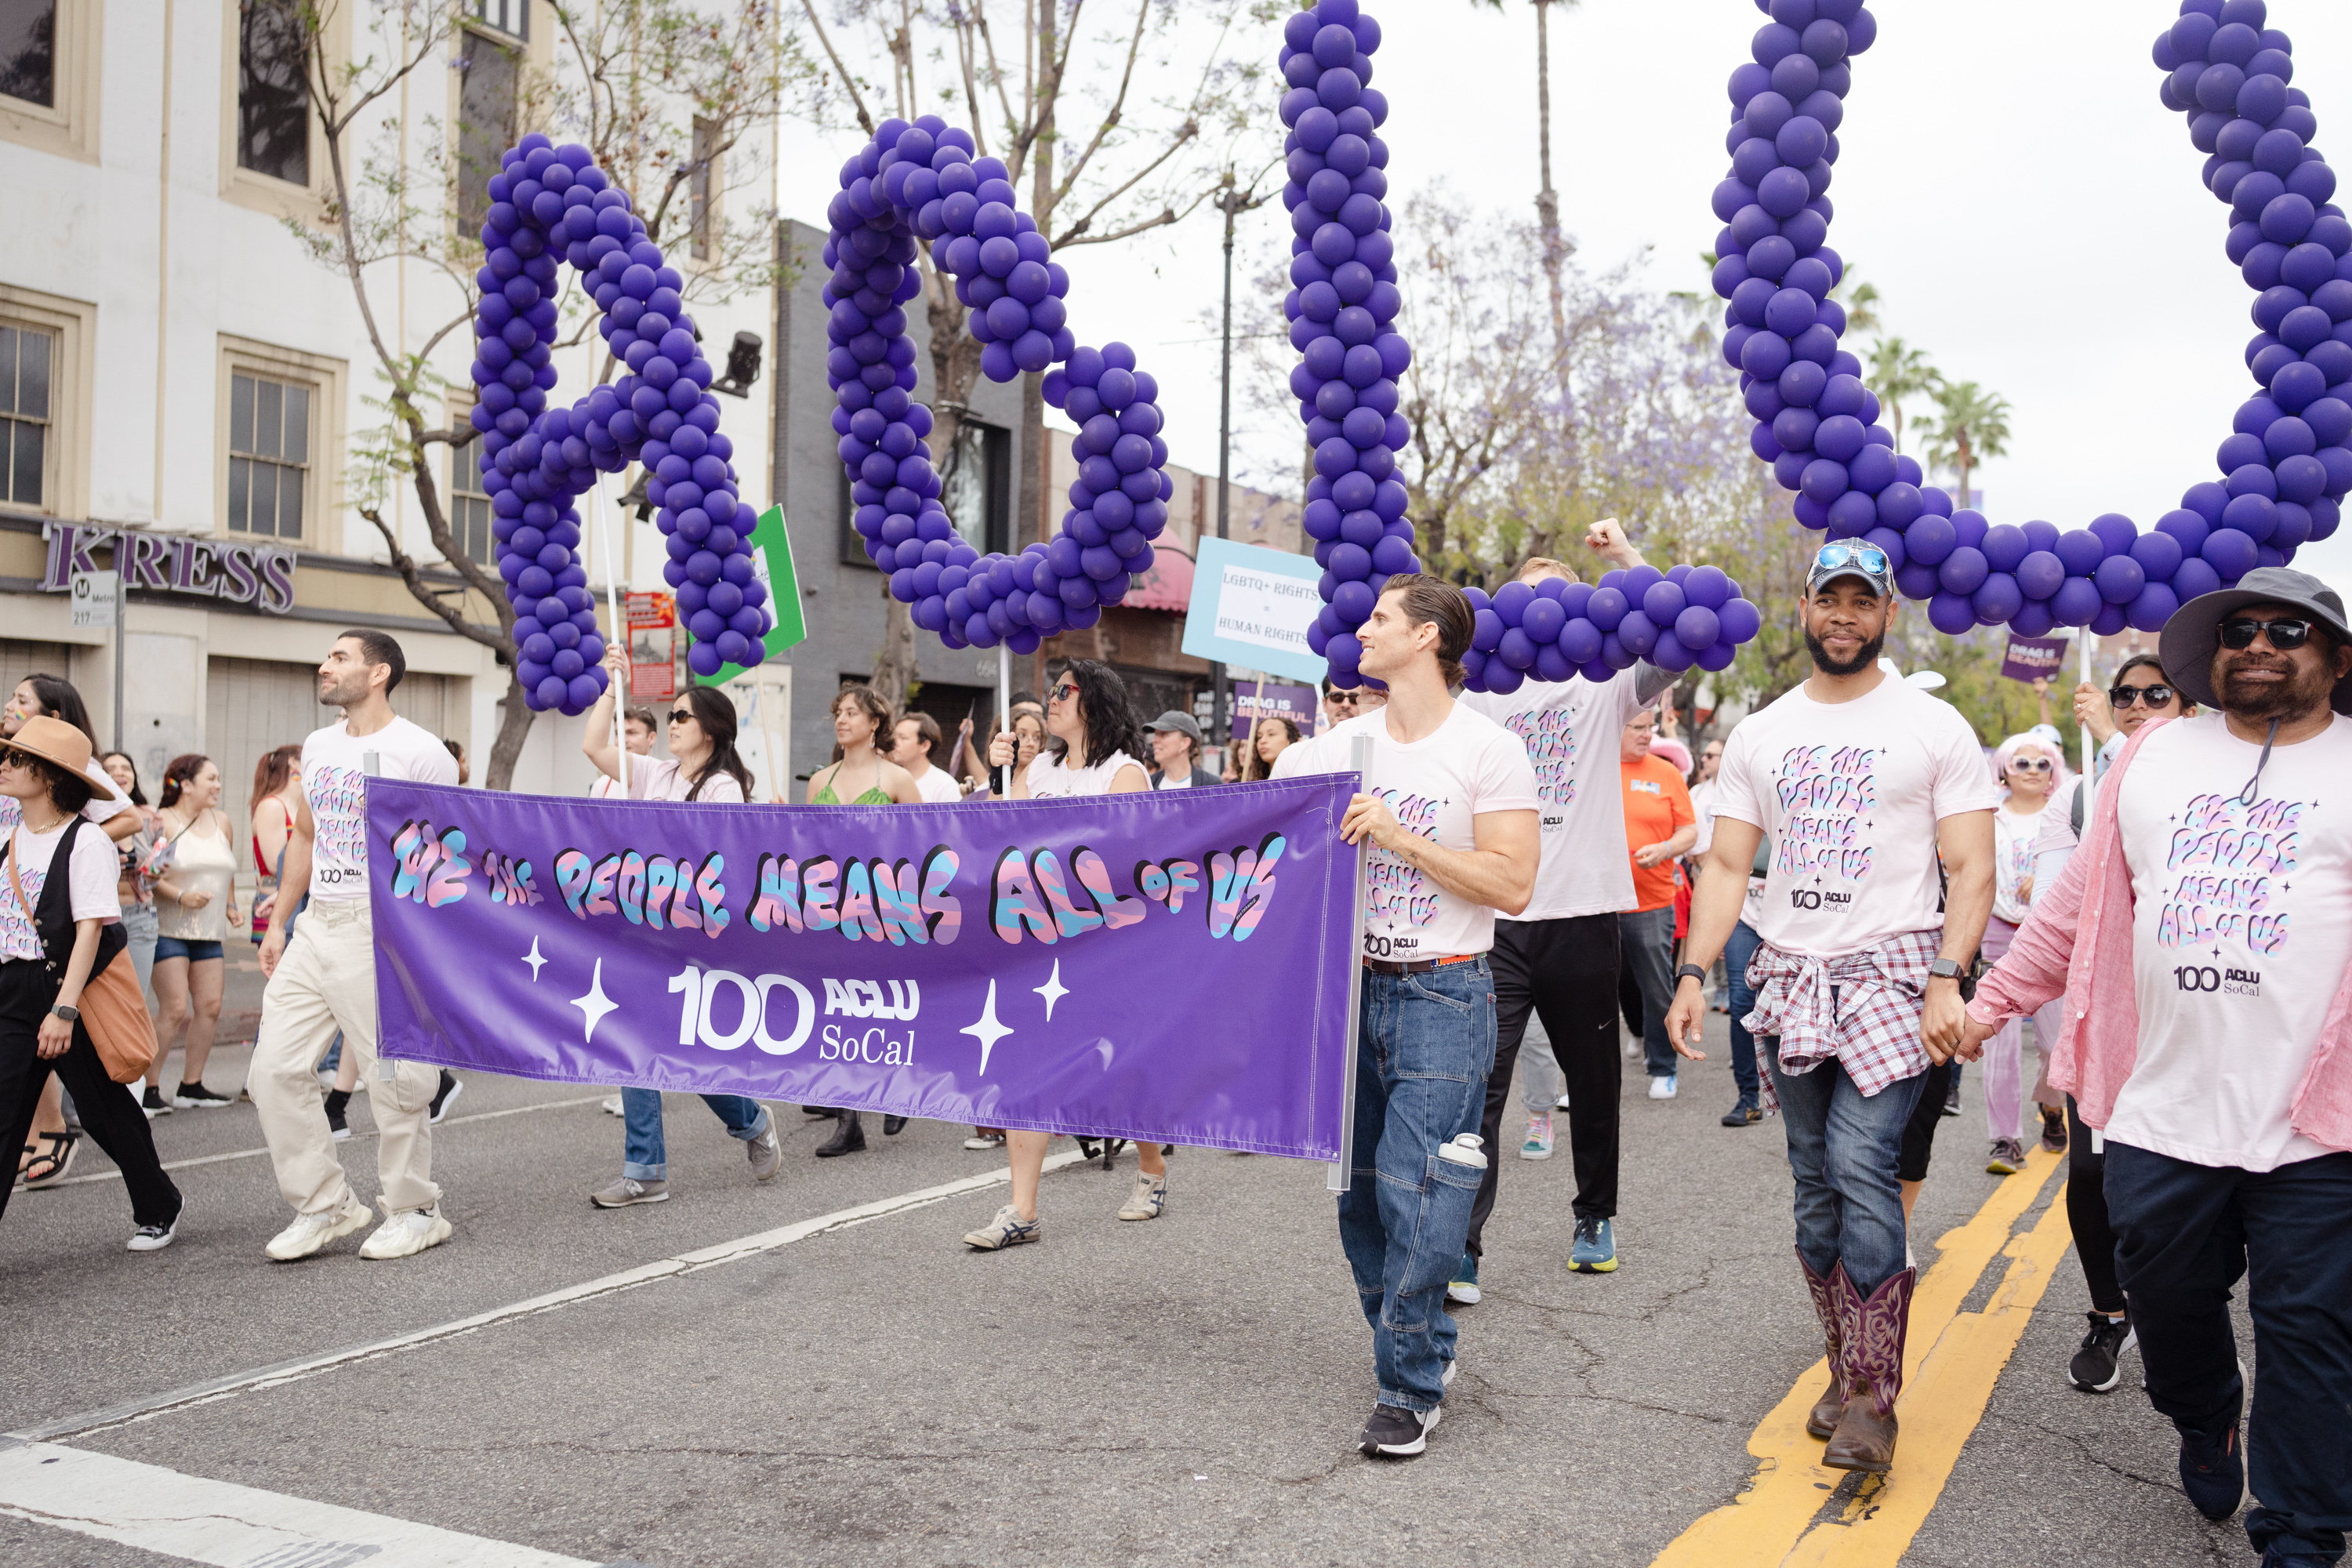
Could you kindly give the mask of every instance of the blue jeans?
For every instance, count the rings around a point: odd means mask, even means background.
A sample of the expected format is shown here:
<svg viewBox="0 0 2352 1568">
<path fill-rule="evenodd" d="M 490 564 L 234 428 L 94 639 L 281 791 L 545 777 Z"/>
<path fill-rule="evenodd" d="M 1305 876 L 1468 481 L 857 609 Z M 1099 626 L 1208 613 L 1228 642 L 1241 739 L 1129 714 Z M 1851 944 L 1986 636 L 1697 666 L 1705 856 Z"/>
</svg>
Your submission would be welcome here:
<svg viewBox="0 0 2352 1568">
<path fill-rule="evenodd" d="M 622 1092 L 625 1132 L 624 1176 L 645 1182 L 667 1181 L 662 1096 L 658 1090 L 625 1088 Z M 766 1133 L 771 1121 L 767 1110 L 753 1100 L 737 1095 L 701 1095 L 732 1137 L 748 1142 Z"/>
<path fill-rule="evenodd" d="M 2140 1342 L 2150 1402 L 2184 1431 L 2218 1434 L 2235 1423 L 2244 1394 L 2229 1303 L 2233 1285 L 2245 1279 L 2259 1371 L 2245 1441 L 2251 1491 L 2261 1501 L 2243 1519 L 2252 1544 L 2331 1561 L 2343 1552 L 2352 1523 L 2352 1426 L 2344 1419 L 2352 1401 L 2352 1255 L 2344 1215 L 2352 1209 L 2352 1153 L 2334 1152 L 2260 1173 L 2196 1164 L 2111 1141 L 2105 1147 L 2105 1196 L 2116 1239 L 2116 1268 Z"/>
<path fill-rule="evenodd" d="M 1865 1098 L 1836 1059 L 1826 1060 L 1793 1077 L 1780 1071 L 1779 1038 L 1759 1041 L 1780 1107 L 1794 1180 L 1795 1245 L 1807 1266 L 1823 1277 L 1841 1260 L 1853 1285 L 1865 1299 L 1906 1266 L 1906 1226 L 1897 1173 L 1903 1135 L 1927 1077 L 1916 1073 Z"/>
<path fill-rule="evenodd" d="M 120 905 L 121 921 L 128 943 L 128 950 L 142 995 L 148 994 L 158 939 L 158 920 L 154 907 L 132 902 Z"/>
<path fill-rule="evenodd" d="M 1667 1038 L 1664 1019 L 1673 999 L 1674 907 L 1670 904 L 1655 910 L 1620 912 L 1621 963 L 1641 994 L 1646 1072 L 1653 1078 L 1676 1075 L 1680 1059 Z"/>
<path fill-rule="evenodd" d="M 1722 952 L 1728 983 L 1730 1063 L 1741 1107 L 1754 1107 L 1759 1103 L 1759 1082 L 1758 1074 L 1756 1041 L 1743 1021 L 1755 1005 L 1755 993 L 1748 979 L 1748 967 L 1761 940 L 1757 931 L 1743 920 L 1736 924 Z"/>
<path fill-rule="evenodd" d="M 1460 1134 L 1477 1132 L 1496 1043 L 1494 981 L 1484 956 L 1418 974 L 1363 973 L 1360 994 L 1360 1048 L 1356 1078 L 1350 1188 L 1338 1199 L 1340 1237 L 1373 1338 L 1380 1402 L 1419 1412 L 1442 1401 L 1444 1366 L 1454 1357 L 1456 1325 L 1444 1309 L 1444 1291 L 1463 1252 L 1484 1169 L 1439 1158 L 1437 1148 Z"/>
</svg>

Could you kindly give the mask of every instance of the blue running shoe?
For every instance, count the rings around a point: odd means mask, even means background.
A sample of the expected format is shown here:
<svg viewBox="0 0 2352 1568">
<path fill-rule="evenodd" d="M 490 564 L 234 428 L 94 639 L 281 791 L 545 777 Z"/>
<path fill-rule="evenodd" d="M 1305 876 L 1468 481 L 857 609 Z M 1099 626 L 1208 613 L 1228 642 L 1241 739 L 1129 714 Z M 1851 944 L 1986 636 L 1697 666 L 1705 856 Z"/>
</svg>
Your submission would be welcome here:
<svg viewBox="0 0 2352 1568">
<path fill-rule="evenodd" d="M 1586 1216 L 1577 1219 L 1574 1243 L 1571 1254 L 1571 1266 L 1574 1271 L 1588 1273 L 1612 1273 L 1618 1267 L 1613 1240 L 1613 1225 L 1611 1219 Z"/>
<path fill-rule="evenodd" d="M 1447 1286 L 1446 1299 L 1450 1305 L 1475 1305 L 1482 1298 L 1478 1279 L 1478 1259 L 1465 1250 L 1453 1280 Z"/>
</svg>

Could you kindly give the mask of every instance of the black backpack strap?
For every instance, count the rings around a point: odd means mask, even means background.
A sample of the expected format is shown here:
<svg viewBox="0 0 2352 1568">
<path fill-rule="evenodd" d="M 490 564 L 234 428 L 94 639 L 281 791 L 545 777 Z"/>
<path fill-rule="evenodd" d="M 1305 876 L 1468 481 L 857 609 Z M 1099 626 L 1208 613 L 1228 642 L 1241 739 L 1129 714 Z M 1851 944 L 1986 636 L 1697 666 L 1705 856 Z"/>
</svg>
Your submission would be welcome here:
<svg viewBox="0 0 2352 1568">
<path fill-rule="evenodd" d="M 47 957 L 46 966 L 53 975 L 62 976 L 76 941 L 70 901 L 70 863 L 75 844 L 82 832 L 92 826 L 77 813 L 69 821 L 53 856 L 34 914 L 34 923 Z M 94 979 L 128 944 L 128 937 L 118 920 L 103 925 L 89 977 Z M 9 835 L 12 854 L 15 835 Z"/>
</svg>

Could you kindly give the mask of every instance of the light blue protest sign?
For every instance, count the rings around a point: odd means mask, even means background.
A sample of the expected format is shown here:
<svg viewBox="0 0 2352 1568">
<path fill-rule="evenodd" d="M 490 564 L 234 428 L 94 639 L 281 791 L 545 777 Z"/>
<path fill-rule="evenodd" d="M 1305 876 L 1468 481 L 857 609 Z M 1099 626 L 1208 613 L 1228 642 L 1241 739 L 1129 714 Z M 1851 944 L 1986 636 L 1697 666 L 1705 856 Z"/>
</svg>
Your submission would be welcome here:
<svg viewBox="0 0 2352 1568">
<path fill-rule="evenodd" d="M 1310 557 L 1203 536 L 1198 542 L 1199 554 L 1181 648 L 1194 657 L 1317 683 L 1328 672 L 1326 661 L 1310 651 L 1307 638 L 1322 606 L 1318 586 L 1322 571 Z"/>
</svg>

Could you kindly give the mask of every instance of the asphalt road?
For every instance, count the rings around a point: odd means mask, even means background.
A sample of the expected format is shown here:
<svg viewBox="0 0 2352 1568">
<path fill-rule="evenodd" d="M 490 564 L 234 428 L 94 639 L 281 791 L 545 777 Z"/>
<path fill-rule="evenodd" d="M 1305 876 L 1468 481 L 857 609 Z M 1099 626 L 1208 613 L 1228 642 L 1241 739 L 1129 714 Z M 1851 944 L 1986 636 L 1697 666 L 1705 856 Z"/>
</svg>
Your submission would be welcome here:
<svg viewBox="0 0 2352 1568">
<path fill-rule="evenodd" d="M 1169 1214 L 1144 1226 L 1113 1218 L 1129 1174 L 1073 1165 L 1045 1178 L 1044 1244 L 986 1257 L 957 1242 L 1003 1199 L 1001 1186 L 961 1193 L 373 1355 L 106 1424 L 90 1413 L 459 1320 L 797 1223 L 1001 1171 L 1001 1156 L 962 1151 L 962 1129 L 924 1122 L 843 1161 L 809 1157 L 829 1126 L 781 1107 L 788 1163 L 765 1187 L 696 1100 L 669 1097 L 670 1204 L 604 1214 L 584 1198 L 618 1169 L 622 1129 L 582 1089 L 475 1075 L 435 1144 L 454 1241 L 413 1260 L 364 1264 L 352 1238 L 302 1265 L 269 1265 L 260 1247 L 287 1219 L 264 1158 L 215 1159 L 178 1173 L 191 1206 L 177 1246 L 131 1256 L 121 1184 L 101 1178 L 16 1197 L 0 1226 L 0 1338 L 9 1366 L 0 1430 L 45 1431 L 69 1448 L 606 1564 L 1248 1563 L 1782 1561 L 2168 1565 L 2251 1560 L 2239 1528 L 2202 1522 L 2177 1489 L 2170 1433 L 2128 1377 L 2113 1396 L 2082 1395 L 2064 1381 L 2084 1304 L 2054 1174 L 1983 1175 L 1981 1109 L 1946 1122 L 1916 1229 L 1921 1264 L 1955 1247 L 1944 1339 L 1921 1346 L 1940 1408 L 1905 1412 L 1906 1447 L 1884 1495 L 1774 1453 L 1769 1417 L 1801 1384 L 1809 1402 L 1821 1345 L 1790 1256 L 1787 1173 L 1778 1125 L 1724 1130 L 1729 1078 L 1720 1050 L 1666 1103 L 1628 1066 L 1619 1273 L 1570 1274 L 1570 1161 L 1506 1161 L 1480 1305 L 1462 1310 L 1463 1371 L 1424 1459 L 1376 1465 L 1351 1447 L 1374 1396 L 1370 1353 L 1318 1166 L 1189 1149 L 1174 1156 Z M 24 1517 L 0 1510 L 0 1562 L 29 1567 L 184 1561 Z M 258 1149 L 253 1110 L 241 1106 L 158 1121 L 168 1162 Z M 365 1100 L 342 1153 L 360 1190 L 374 1191 Z M 244 1053 L 226 1050 L 214 1086 L 240 1081 Z M 331 1552 L 272 1559 L 308 1564 L 358 1561 Z"/>
</svg>

